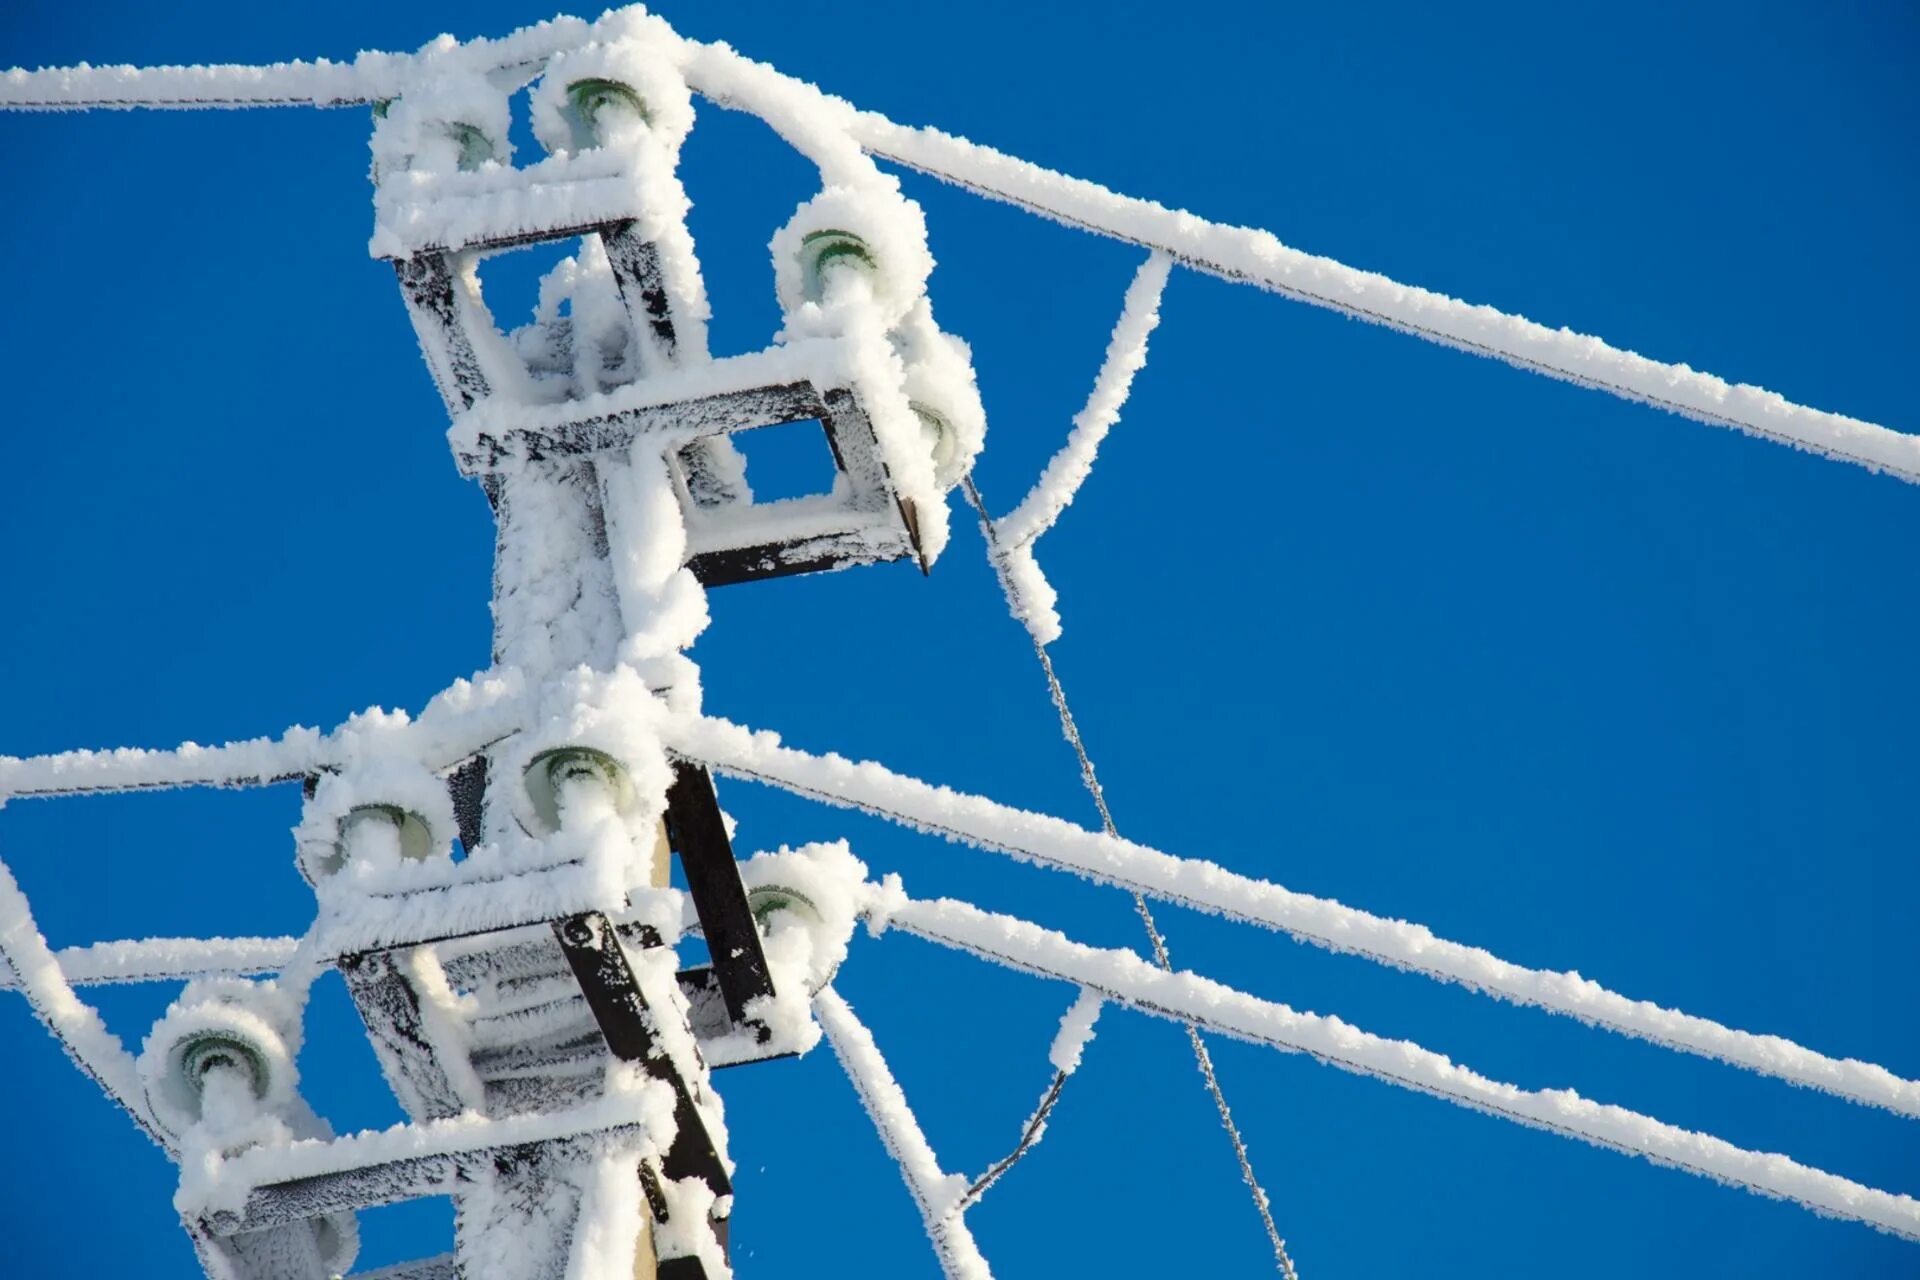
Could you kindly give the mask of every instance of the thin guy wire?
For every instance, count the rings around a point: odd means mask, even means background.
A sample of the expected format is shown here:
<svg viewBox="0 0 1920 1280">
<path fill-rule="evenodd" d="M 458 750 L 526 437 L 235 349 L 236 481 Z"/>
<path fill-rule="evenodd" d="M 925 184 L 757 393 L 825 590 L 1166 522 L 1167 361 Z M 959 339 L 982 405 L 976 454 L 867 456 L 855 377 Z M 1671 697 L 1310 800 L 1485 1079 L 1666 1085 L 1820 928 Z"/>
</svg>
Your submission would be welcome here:
<svg viewBox="0 0 1920 1280">
<path fill-rule="evenodd" d="M 971 1184 L 956 1204 L 956 1211 L 963 1210 L 975 1202 L 1039 1142 L 1047 1119 L 1057 1103 L 1069 1073 L 1057 1069 L 1051 1083 L 1036 1110 L 1027 1123 L 1014 1149 L 1007 1155 L 990 1167 Z"/>
<path fill-rule="evenodd" d="M 1296 1270 L 1270 1210 L 1269 1198 L 1255 1174 L 1246 1145 L 1232 1116 L 1210 1055 L 1196 1027 L 1189 1021 L 1185 1027 L 1198 1066 L 1231 1143 L 1239 1168 L 1273 1249 L 1280 1273 L 1287 1280 L 1298 1280 Z M 1029 632 L 1065 736 L 1077 756 L 1083 782 L 1095 804 L 1107 835 L 1120 838 L 1095 770 L 1046 647 Z M 970 473 L 962 479 L 965 492 L 980 521 L 997 575 L 1005 582 L 998 535 Z M 1146 930 L 1157 963 L 1163 971 L 1172 972 L 1169 952 L 1143 893 L 1132 892 L 1135 908 Z"/>
</svg>

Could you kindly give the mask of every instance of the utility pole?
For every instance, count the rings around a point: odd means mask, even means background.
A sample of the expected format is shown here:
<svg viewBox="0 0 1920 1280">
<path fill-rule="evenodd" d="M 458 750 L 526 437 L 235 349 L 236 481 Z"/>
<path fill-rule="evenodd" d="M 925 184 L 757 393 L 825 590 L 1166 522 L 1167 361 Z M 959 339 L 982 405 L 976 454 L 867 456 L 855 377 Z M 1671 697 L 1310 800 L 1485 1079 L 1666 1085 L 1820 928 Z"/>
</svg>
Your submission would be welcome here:
<svg viewBox="0 0 1920 1280">
<path fill-rule="evenodd" d="M 770 916 L 820 913 L 792 883 L 748 892 L 707 770 L 669 754 L 655 725 L 670 712 L 699 710 L 698 670 L 684 652 L 705 626 L 707 588 L 905 558 L 925 568 L 945 537 L 944 496 L 978 448 L 985 428 L 964 347 L 935 329 L 923 289 L 930 264 L 920 214 L 856 147 L 826 142 L 820 191 L 773 242 L 786 330 L 768 350 L 716 361 L 706 351 L 707 305 L 675 166 L 693 111 L 664 23 L 630 10 L 532 54 L 512 42 L 430 46 L 374 105 L 375 255 L 389 261 L 448 416 L 458 465 L 479 483 L 496 517 L 493 656 L 482 728 L 431 708 L 405 732 L 348 733 L 305 783 L 298 861 L 319 902 L 316 923 L 276 982 L 224 977 L 192 982 L 147 1040 L 126 1105 L 181 1162 L 180 1213 L 209 1276 L 248 1280 L 325 1280 L 351 1265 L 358 1209 L 436 1194 L 456 1201 L 452 1252 L 382 1272 L 388 1278 L 724 1280 L 734 1187 L 713 1067 L 788 1056 L 817 1040 L 804 968 L 775 973 L 761 942 Z M 326 966 L 342 973 L 408 1126 L 332 1141 L 293 1088 L 305 986 Z M 826 493 L 756 503 L 734 433 L 774 427 L 814 432 L 837 477 Z M 487 259 L 571 241 L 575 252 L 547 274 L 533 322 L 504 333 L 482 292 Z M 506 139 L 514 107 L 530 111 L 545 157 L 516 166 Z M 703 935 L 710 963 L 676 972 L 671 956 L 685 925 Z"/>
</svg>

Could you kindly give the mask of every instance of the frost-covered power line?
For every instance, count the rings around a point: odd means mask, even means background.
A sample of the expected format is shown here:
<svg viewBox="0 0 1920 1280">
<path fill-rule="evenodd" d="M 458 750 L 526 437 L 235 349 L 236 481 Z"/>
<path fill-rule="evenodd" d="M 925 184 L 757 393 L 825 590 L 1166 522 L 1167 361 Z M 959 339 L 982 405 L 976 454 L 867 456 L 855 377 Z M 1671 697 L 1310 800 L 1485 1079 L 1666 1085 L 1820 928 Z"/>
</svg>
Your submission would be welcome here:
<svg viewBox="0 0 1920 1280">
<path fill-rule="evenodd" d="M 297 954 L 299 939 L 291 937 L 258 937 L 250 938 L 147 938 L 63 948 L 52 954 L 65 981 L 73 986 L 149 982 L 220 975 L 247 976 L 274 973 L 287 966 Z M 20 978 L 8 967 L 0 967 L 0 990 L 21 987 Z"/>
<path fill-rule="evenodd" d="M 1920 1201 L 1862 1185 L 1779 1155 L 1746 1150 L 1705 1134 L 1687 1131 L 1626 1109 L 1592 1102 L 1569 1090 L 1528 1090 L 1489 1079 L 1419 1046 L 1371 1035 L 1335 1018 L 1301 1012 L 1242 993 L 1195 974 L 1162 970 L 1127 951 L 1089 947 L 1026 921 L 945 899 L 934 901 L 896 900 L 887 906 L 886 925 L 1032 973 L 1079 983 L 1131 1008 L 1312 1056 L 1328 1064 L 1440 1097 L 1482 1111 L 1797 1203 L 1824 1215 L 1853 1219 L 1907 1239 L 1920 1240 Z"/>
<path fill-rule="evenodd" d="M 772 732 L 753 732 L 717 718 L 681 721 L 674 734 L 675 747 L 725 773 L 767 782 L 811 797 L 864 810 L 959 841 L 1216 914 L 1273 928 L 1332 950 L 1349 952 L 1672 1047 L 1911 1116 L 1920 1116 L 1920 1084 L 1871 1063 L 1829 1057 L 1781 1038 L 1750 1033 L 1610 991 L 1577 973 L 1533 969 L 1504 961 L 1486 951 L 1438 937 L 1423 926 L 1379 916 L 1229 871 L 1211 862 L 1175 857 L 1130 841 L 907 777 L 874 762 L 857 762 L 835 755 L 816 756 L 785 746 Z"/>
<path fill-rule="evenodd" d="M 1920 437 L 1793 403 L 1776 393 L 1636 354 L 1592 337 L 1405 284 L 1285 245 L 1269 231 L 1217 223 L 1053 171 L 935 129 L 901 125 L 753 62 L 727 47 L 673 37 L 675 58 L 694 90 L 726 106 L 764 101 L 772 91 L 874 154 L 1063 223 L 1163 252 L 1190 269 L 1241 282 L 1531 371 L 1920 482 Z M 269 67 L 71 68 L 7 72 L 0 82 L 0 108 L 33 109 L 307 105 L 330 106 L 377 102 L 393 96 L 398 67 L 452 56 L 450 40 L 412 55 L 362 54 L 353 64 L 281 64 Z M 511 67 L 531 63 L 579 36 L 577 20 L 555 20 L 500 41 L 461 46 L 476 65 Z"/>
</svg>

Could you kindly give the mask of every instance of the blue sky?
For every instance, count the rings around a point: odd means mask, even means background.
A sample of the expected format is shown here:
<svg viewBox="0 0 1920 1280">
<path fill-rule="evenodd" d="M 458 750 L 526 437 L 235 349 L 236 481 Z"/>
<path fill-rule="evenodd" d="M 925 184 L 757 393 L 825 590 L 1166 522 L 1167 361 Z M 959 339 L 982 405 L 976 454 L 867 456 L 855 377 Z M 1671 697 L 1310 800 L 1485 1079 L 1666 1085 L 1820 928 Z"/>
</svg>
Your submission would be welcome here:
<svg viewBox="0 0 1920 1280">
<path fill-rule="evenodd" d="M 1175 274 L 1150 363 L 1087 491 L 1041 549 L 1066 619 L 1055 653 L 1126 834 L 1726 1022 L 1919 1075 L 1913 788 L 1920 491 L 1198 276 Z M 861 4 L 663 4 L 665 17 L 867 105 L 1396 277 L 1915 432 L 1920 18 L 1894 5 L 1178 5 Z M 366 113 L 352 111 L 0 117 L 5 462 L 0 473 L 0 753 L 229 739 L 425 699 L 487 660 L 490 519 L 445 452 L 443 417 L 387 268 L 367 258 Z M 1220 1072 L 1305 1276 L 1913 1275 L 1916 1246 L 1257 1048 L 1220 1043 Z M 718 591 L 697 658 L 712 711 L 1010 802 L 1093 821 L 1020 629 L 1006 616 L 974 533 L 957 516 L 955 543 L 927 581 L 900 565 Z M 1901 1192 L 1920 1192 L 1913 1123 L 1171 908 L 1162 913 L 1176 961 L 1263 995 L 1433 1047 L 1498 1078 L 1580 1091 Z M 1045 1143 L 972 1217 L 997 1275 L 1262 1275 L 1267 1251 L 1176 1027 L 1109 1011 Z M 0 846 L 55 945 L 148 934 L 299 932 L 312 906 L 291 858 L 296 789 L 13 804 L 0 814 Z M 910 177 L 930 223 L 939 318 L 973 344 L 991 429 L 977 479 L 997 510 L 1016 500 L 1082 401 L 1138 253 Z M 12 1004 L 1 1004 L 0 1214 L 9 1275 L 198 1274 L 170 1208 L 172 1172 Z M 828 1053 L 723 1074 L 740 1188 L 734 1240 L 741 1275 L 936 1275 L 908 1198 Z M 946 1162 L 976 1172 L 1005 1150 L 1047 1078 L 1046 1045 L 1071 992 L 892 937 L 859 942 L 838 984 L 876 1033 Z M 0 14 L 0 63 L 266 61 L 501 32 L 548 15 L 516 5 L 64 6 L 29 0 Z M 753 122 L 704 108 L 682 164 L 724 353 L 764 346 L 777 320 L 764 242 L 810 188 L 808 172 Z M 1110 945 L 1140 945 L 1125 897 L 737 784 L 723 790 L 744 850 L 845 834 L 871 866 Z M 305 1093 L 342 1130 L 397 1118 L 337 983 L 310 1010 Z M 366 1216 L 366 1264 L 438 1250 L 447 1212 L 433 1205 Z M 104 1013 L 135 1044 L 171 993 L 109 990 Z"/>
</svg>

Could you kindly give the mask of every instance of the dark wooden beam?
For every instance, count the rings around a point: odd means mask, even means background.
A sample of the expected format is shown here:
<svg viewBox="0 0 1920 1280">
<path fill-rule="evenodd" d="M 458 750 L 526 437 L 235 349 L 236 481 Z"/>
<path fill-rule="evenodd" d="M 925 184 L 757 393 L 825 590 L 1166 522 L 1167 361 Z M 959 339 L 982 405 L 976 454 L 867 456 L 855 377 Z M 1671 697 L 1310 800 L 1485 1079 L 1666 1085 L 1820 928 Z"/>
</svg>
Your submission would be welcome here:
<svg viewBox="0 0 1920 1280">
<path fill-rule="evenodd" d="M 623 1060 L 640 1063 L 651 1077 L 670 1083 L 675 1092 L 676 1135 L 662 1162 L 663 1173 L 670 1180 L 691 1176 L 701 1177 L 719 1197 L 731 1194 L 730 1179 L 694 1103 L 687 1082 L 657 1037 L 653 1012 L 642 994 L 612 926 L 600 912 L 586 912 L 553 922 L 552 927 L 611 1054 Z"/>
<path fill-rule="evenodd" d="M 773 984 L 710 777 L 703 766 L 677 759 L 667 799 L 666 825 L 670 844 L 679 856 L 729 1014 L 737 1025 L 750 1023 L 746 1007 L 753 999 L 773 996 Z"/>
</svg>

